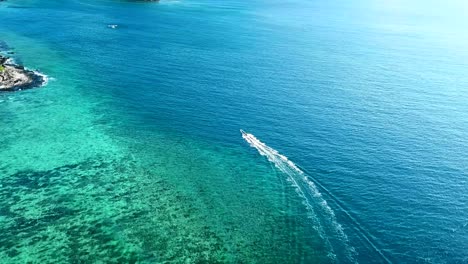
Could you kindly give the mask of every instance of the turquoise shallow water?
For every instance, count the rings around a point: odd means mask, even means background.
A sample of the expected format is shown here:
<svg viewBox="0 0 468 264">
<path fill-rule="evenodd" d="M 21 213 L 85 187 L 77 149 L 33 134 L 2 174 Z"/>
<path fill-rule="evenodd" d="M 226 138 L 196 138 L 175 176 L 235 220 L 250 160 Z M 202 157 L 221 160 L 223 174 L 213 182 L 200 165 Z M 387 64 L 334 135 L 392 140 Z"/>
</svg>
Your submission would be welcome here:
<svg viewBox="0 0 468 264">
<path fill-rule="evenodd" d="M 159 3 L 74 0 L 60 1 L 12 0 L 0 4 L 0 40 L 7 43 L 16 60 L 51 77 L 47 86 L 32 90 L 0 94 L 0 258 L 7 263 L 129 263 L 217 263 L 383 263 L 467 263 L 468 226 L 467 165 L 468 129 L 467 66 L 466 4 L 459 0 L 442 5 L 434 1 L 359 1 L 351 3 L 344 1 L 163 1 Z M 244 139 L 238 129 L 252 134 Z"/>
</svg>

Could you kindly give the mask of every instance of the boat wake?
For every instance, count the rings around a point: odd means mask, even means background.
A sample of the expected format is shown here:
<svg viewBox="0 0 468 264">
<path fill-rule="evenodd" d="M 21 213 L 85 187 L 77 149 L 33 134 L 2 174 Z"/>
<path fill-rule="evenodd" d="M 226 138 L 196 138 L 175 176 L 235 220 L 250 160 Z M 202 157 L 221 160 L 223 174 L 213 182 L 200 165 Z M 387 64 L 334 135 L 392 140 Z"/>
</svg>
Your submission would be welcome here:
<svg viewBox="0 0 468 264">
<path fill-rule="evenodd" d="M 304 203 L 309 213 L 315 228 L 325 243 L 329 251 L 328 255 L 333 262 L 346 263 L 356 263 L 355 256 L 355 249 L 349 245 L 348 239 L 341 225 L 337 222 L 335 214 L 322 195 L 317 187 L 302 170 L 285 156 L 274 149 L 268 146 L 259 140 L 253 135 L 241 130 L 242 136 L 245 140 L 263 156 L 264 156 L 278 168 L 282 172 L 286 175 L 291 183 L 296 189 L 299 195 L 304 199 Z"/>
<path fill-rule="evenodd" d="M 354 247 L 350 246 L 348 238 L 340 224 L 338 223 L 334 212 L 320 192 L 320 189 L 328 195 L 333 203 L 348 219 L 357 236 L 365 243 L 365 246 L 377 254 L 378 263 L 392 263 L 376 245 L 371 236 L 345 208 L 339 200 L 335 197 L 321 184 L 308 175 L 285 156 L 281 154 L 276 150 L 263 143 L 252 134 L 248 133 L 241 129 L 242 137 L 263 156 L 264 156 L 277 168 L 286 175 L 288 179 L 296 189 L 298 194 L 302 197 L 309 213 L 315 228 L 328 247 L 330 259 L 334 262 L 343 263 L 357 263 L 356 257 L 357 253 Z"/>
</svg>

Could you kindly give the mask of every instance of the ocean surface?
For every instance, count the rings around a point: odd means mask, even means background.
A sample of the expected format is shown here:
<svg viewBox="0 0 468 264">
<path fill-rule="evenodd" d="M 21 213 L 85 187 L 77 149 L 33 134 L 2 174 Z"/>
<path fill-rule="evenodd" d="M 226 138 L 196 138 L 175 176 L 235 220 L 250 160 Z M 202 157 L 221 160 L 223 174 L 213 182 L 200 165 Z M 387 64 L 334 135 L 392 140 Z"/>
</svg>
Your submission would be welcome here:
<svg viewBox="0 0 468 264">
<path fill-rule="evenodd" d="M 158 4 L 116 0 L 10 0 L 0 3 L 0 50 L 13 52 L 15 61 L 49 76 L 48 84 L 40 88 L 0 95 L 0 263 L 468 263 L 468 16 L 467 1 L 333 0 L 223 0 L 162 0 Z"/>
</svg>

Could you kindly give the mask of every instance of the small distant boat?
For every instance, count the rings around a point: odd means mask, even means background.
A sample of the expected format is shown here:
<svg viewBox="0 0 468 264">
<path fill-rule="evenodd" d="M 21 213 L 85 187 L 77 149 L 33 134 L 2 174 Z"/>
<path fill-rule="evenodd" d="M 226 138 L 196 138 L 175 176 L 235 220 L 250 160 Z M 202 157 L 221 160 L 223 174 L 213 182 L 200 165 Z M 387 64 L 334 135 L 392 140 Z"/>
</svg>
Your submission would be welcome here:
<svg viewBox="0 0 468 264">
<path fill-rule="evenodd" d="M 119 26 L 116 24 L 110 24 L 109 23 L 108 28 L 115 29 Z"/>
</svg>

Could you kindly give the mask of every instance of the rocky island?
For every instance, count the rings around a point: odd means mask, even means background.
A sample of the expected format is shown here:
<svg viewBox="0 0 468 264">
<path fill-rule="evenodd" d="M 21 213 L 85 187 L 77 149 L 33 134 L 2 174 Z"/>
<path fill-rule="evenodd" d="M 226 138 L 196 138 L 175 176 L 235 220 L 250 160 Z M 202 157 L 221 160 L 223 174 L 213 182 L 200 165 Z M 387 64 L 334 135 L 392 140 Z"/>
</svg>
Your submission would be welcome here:
<svg viewBox="0 0 468 264">
<path fill-rule="evenodd" d="M 38 73 L 34 71 L 26 69 L 25 67 L 15 64 L 10 58 L 0 55 L 0 91 L 15 91 L 34 88 L 43 85 L 46 81 L 45 76 Z"/>
</svg>

